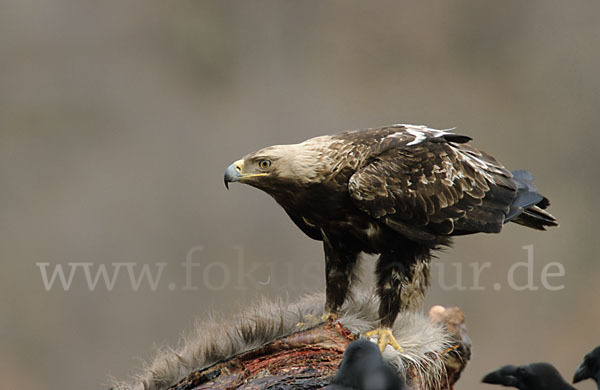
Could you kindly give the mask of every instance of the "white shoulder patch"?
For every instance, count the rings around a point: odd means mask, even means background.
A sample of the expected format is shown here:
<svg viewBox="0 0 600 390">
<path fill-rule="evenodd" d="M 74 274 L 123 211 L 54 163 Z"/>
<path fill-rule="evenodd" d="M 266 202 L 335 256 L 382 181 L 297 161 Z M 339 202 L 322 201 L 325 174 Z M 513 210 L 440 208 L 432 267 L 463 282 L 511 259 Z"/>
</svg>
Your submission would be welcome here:
<svg viewBox="0 0 600 390">
<path fill-rule="evenodd" d="M 430 128 L 424 125 L 397 124 L 392 127 L 404 127 L 406 132 L 407 133 L 415 137 L 415 139 L 406 145 L 409 146 L 416 145 L 429 138 L 438 138 L 450 134 L 455 134 L 450 131 L 455 129 L 453 128 L 449 129 L 441 130 Z M 402 131 L 391 135 L 391 137 L 398 137 L 402 135 Z"/>
<path fill-rule="evenodd" d="M 428 137 L 421 131 L 411 128 L 407 128 L 406 130 L 407 132 L 415 137 L 415 139 L 407 144 L 408 146 L 415 145 L 420 143 Z"/>
</svg>

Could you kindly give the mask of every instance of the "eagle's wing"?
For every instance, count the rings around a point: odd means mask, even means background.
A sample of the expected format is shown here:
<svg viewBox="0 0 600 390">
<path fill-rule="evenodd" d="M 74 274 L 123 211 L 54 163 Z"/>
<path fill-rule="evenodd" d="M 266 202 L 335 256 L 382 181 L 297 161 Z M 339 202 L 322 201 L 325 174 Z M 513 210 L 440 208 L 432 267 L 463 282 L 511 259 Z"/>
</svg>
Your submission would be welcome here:
<svg viewBox="0 0 600 390">
<path fill-rule="evenodd" d="M 415 137 L 398 136 L 393 143 L 387 139 L 381 143 L 387 146 L 382 150 L 374 150 L 367 163 L 352 175 L 348 183 L 348 190 L 356 205 L 365 212 L 412 239 L 425 242 L 435 242 L 438 235 L 451 235 L 481 232 L 499 232 L 517 194 L 517 184 L 512 178 L 512 174 L 491 156 L 466 144 L 470 138 L 451 134 L 430 134 L 421 130 Z"/>
</svg>

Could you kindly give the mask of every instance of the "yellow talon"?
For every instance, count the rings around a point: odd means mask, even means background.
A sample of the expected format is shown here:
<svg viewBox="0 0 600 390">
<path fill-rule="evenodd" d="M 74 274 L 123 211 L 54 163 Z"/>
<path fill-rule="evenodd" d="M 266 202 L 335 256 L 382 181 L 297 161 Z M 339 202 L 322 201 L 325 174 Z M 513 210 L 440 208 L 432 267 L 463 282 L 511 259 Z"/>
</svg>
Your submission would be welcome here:
<svg viewBox="0 0 600 390">
<path fill-rule="evenodd" d="M 324 313 L 321 317 L 322 320 L 325 321 L 329 321 L 333 322 L 337 321 L 339 317 L 338 316 L 336 313 Z"/>
<path fill-rule="evenodd" d="M 376 337 L 378 340 L 377 344 L 381 352 L 383 352 L 388 344 L 389 345 L 402 353 L 403 349 L 396 340 L 392 333 L 392 329 L 380 327 L 364 334 L 368 337 Z"/>
<path fill-rule="evenodd" d="M 325 313 L 318 317 L 311 314 L 304 315 L 304 322 L 300 322 L 296 324 L 296 327 L 302 327 L 300 328 L 308 327 L 312 327 L 317 325 L 323 322 L 327 322 L 329 321 L 334 322 L 338 320 L 338 315 L 334 313 Z"/>
<path fill-rule="evenodd" d="M 329 318 L 324 315 L 320 317 L 317 317 L 311 314 L 306 314 L 304 317 L 304 322 L 300 322 L 296 324 L 296 327 L 312 327 L 317 325 L 322 322 L 327 320 L 327 318 Z"/>
</svg>

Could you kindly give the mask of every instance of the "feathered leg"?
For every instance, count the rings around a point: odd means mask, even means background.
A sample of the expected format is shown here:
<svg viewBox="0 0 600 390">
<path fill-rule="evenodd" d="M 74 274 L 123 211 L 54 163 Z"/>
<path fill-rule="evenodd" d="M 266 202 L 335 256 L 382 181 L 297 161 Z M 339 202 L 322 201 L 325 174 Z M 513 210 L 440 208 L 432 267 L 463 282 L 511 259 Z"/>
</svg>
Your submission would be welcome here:
<svg viewBox="0 0 600 390">
<path fill-rule="evenodd" d="M 394 251 L 382 254 L 379 258 L 376 265 L 377 293 L 380 299 L 379 313 L 380 319 L 380 327 L 374 331 L 368 332 L 367 336 L 377 336 L 379 346 L 382 352 L 388 343 L 398 350 L 402 349 L 393 336 L 391 329 L 400 311 L 417 309 L 423 301 L 425 292 L 429 284 L 429 257 L 427 251 L 417 251 L 417 253 L 406 250 L 402 253 Z"/>
<path fill-rule="evenodd" d="M 337 320 L 339 310 L 345 302 L 351 296 L 350 288 L 354 280 L 357 279 L 356 272 L 356 266 L 358 262 L 360 251 L 342 244 L 329 238 L 323 230 L 322 233 L 326 264 L 326 300 L 323 313 L 321 320 Z M 321 321 L 317 318 L 309 314 L 305 316 L 305 322 L 298 323 L 297 326 L 302 327 L 315 325 Z"/>
<path fill-rule="evenodd" d="M 393 325 L 402 305 L 402 288 L 405 283 L 405 279 L 407 272 L 407 268 L 400 260 L 396 253 L 387 253 L 381 255 L 377 261 L 375 272 L 376 273 L 377 293 L 380 299 L 379 314 L 380 322 L 382 327 L 391 328 Z"/>
<path fill-rule="evenodd" d="M 430 260 L 427 258 L 423 259 L 419 259 L 409 267 L 402 283 L 401 292 L 401 297 L 400 312 L 411 310 L 413 311 L 419 308 L 424 300 L 426 292 L 430 285 Z"/>
<path fill-rule="evenodd" d="M 356 266 L 358 262 L 359 251 L 354 248 L 347 248 L 334 241 L 329 239 L 325 233 L 323 233 L 323 238 L 326 266 L 326 292 L 325 315 L 336 315 L 339 310 L 346 300 L 350 295 L 350 288 L 352 283 L 356 278 Z"/>
</svg>

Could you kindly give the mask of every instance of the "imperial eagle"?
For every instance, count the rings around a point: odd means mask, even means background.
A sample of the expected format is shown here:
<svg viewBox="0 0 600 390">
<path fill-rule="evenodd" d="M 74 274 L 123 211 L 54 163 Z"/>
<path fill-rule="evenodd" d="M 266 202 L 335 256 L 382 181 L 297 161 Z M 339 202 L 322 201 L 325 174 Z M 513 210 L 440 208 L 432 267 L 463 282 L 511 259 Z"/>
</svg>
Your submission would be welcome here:
<svg viewBox="0 0 600 390">
<path fill-rule="evenodd" d="M 313 138 L 298 144 L 270 146 L 245 156 L 228 167 L 224 177 L 225 183 L 240 182 L 253 186 L 271 195 L 283 208 L 296 225 L 309 237 L 323 242 L 326 266 L 326 292 L 325 313 L 333 316 L 347 299 L 355 274 L 360 253 L 379 254 L 376 266 L 376 290 L 380 300 L 379 312 L 380 326 L 370 334 L 378 336 L 380 349 L 388 344 L 400 348 L 393 338 L 390 329 L 400 311 L 416 308 L 422 301 L 429 282 L 429 264 L 433 250 L 449 245 L 453 236 L 477 233 L 499 233 L 506 222 L 513 222 L 538 230 L 557 225 L 555 218 L 544 210 L 549 204 L 549 200 L 536 191 L 531 174 L 525 171 L 509 171 L 492 156 L 471 146 L 469 137 L 446 131 L 411 125 L 393 125 L 379 128 L 351 131 Z"/>
</svg>

